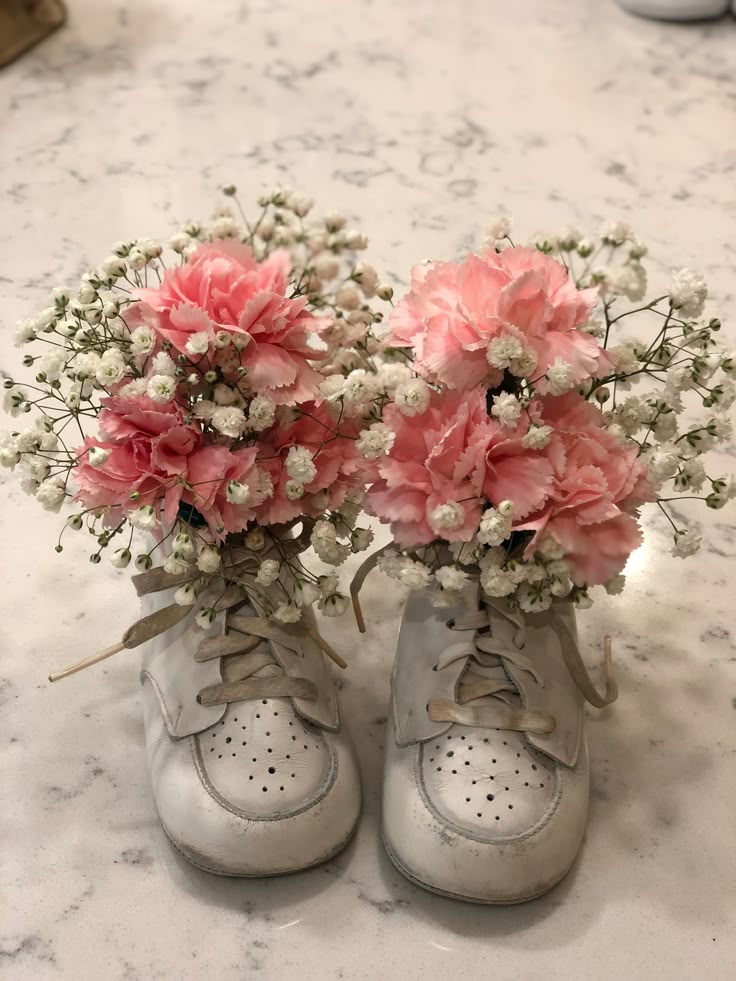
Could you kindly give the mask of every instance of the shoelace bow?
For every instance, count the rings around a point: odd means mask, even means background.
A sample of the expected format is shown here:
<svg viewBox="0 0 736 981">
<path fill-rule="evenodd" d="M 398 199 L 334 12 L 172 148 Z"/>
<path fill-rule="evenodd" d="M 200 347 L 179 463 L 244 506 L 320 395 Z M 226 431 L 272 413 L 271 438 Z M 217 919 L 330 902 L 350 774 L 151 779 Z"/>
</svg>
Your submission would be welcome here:
<svg viewBox="0 0 736 981">
<path fill-rule="evenodd" d="M 464 726 L 522 731 L 543 735 L 551 733 L 557 724 L 553 714 L 525 709 L 514 702 L 519 696 L 518 686 L 506 676 L 499 678 L 502 659 L 531 674 L 540 687 L 545 687 L 544 678 L 530 658 L 522 653 L 526 640 L 526 619 L 521 611 L 511 611 L 501 604 L 485 598 L 483 608 L 455 618 L 452 630 L 474 630 L 473 640 L 459 641 L 447 647 L 435 667 L 437 671 L 462 658 L 468 658 L 468 665 L 459 682 L 455 700 L 431 699 L 426 706 L 431 721 L 456 723 Z M 604 668 L 606 687 L 605 694 L 601 695 L 592 681 L 582 658 L 576 641 L 567 624 L 557 611 L 551 608 L 549 612 L 555 623 L 560 641 L 562 657 L 572 680 L 584 698 L 595 707 L 602 708 L 618 698 L 618 687 L 613 674 L 611 637 L 604 637 Z M 359 599 L 360 588 L 389 545 L 369 555 L 357 572 L 350 587 L 356 617 L 361 633 L 366 630 Z M 500 615 L 516 627 L 513 639 L 515 649 L 499 651 L 499 646 L 491 634 L 483 633 L 492 626 L 492 614 Z"/>
</svg>

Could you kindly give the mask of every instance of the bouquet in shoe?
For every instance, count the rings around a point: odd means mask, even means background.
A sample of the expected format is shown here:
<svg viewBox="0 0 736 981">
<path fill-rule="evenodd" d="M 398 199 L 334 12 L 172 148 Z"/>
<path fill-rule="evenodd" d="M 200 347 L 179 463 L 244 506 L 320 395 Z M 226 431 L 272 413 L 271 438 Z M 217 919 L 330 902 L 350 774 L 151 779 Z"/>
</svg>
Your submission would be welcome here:
<svg viewBox="0 0 736 981">
<path fill-rule="evenodd" d="M 709 469 L 706 452 L 732 435 L 726 413 L 736 397 L 736 355 L 716 343 L 720 322 L 704 315 L 706 283 L 684 268 L 649 299 L 644 259 L 647 250 L 624 224 L 608 224 L 594 242 L 572 231 L 526 248 L 511 243 L 508 222 L 500 222 L 483 251 L 456 262 L 428 262 L 414 270 L 410 291 L 391 312 L 384 357 L 411 366 L 414 376 L 398 385 L 382 416 L 391 444 L 376 460 L 377 479 L 366 498 L 366 509 L 391 526 L 396 546 L 380 557 L 382 571 L 415 589 L 436 581 L 436 603 L 454 606 L 471 570 L 478 571 L 483 592 L 531 614 L 548 609 L 556 597 L 590 605 L 589 586 L 604 585 L 609 592 L 621 591 L 626 560 L 643 540 L 638 515 L 642 505 L 657 505 L 672 527 L 674 556 L 686 557 L 699 550 L 700 531 L 681 517 L 680 500 L 698 499 L 717 509 L 736 493 L 735 481 Z M 698 410 L 697 422 L 681 421 L 690 408 Z"/>
<path fill-rule="evenodd" d="M 133 563 L 146 589 L 174 585 L 182 615 L 196 602 L 200 626 L 207 627 L 227 600 L 228 585 L 243 586 L 259 614 L 286 623 L 299 620 L 303 608 L 314 603 L 327 615 L 336 616 L 348 607 L 335 575 L 313 576 L 299 559 L 309 544 L 333 567 L 370 544 L 371 531 L 356 526 L 364 485 L 361 450 L 381 439 L 373 426 L 393 373 L 374 374 L 372 327 L 382 316 L 370 306 L 377 295 L 391 298 L 371 267 L 354 259 L 367 241 L 334 212 L 320 221 L 306 221 L 312 202 L 300 194 L 280 190 L 261 198 L 255 219 L 244 217 L 233 187 L 225 188 L 236 209 L 222 208 L 209 225 L 189 224 L 164 245 L 148 239 L 122 243 L 74 289 L 56 289 L 50 306 L 18 328 L 18 342 L 30 349 L 23 362 L 36 376 L 31 384 L 5 378 L 5 406 L 18 420 L 35 411 L 33 426 L 0 435 L 0 464 L 19 470 L 24 487 L 47 511 L 73 505 L 65 530 L 86 528 L 94 538 L 93 564 L 107 552 L 117 568 Z"/>
</svg>

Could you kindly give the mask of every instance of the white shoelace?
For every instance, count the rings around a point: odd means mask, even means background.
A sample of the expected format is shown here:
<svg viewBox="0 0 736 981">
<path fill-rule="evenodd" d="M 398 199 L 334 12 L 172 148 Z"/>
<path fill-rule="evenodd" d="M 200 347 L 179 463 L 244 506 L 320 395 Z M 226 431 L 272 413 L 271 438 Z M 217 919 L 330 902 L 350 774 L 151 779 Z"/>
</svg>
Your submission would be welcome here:
<svg viewBox="0 0 736 981">
<path fill-rule="evenodd" d="M 462 631 L 474 630 L 472 639 L 448 645 L 435 668 L 439 670 L 461 658 L 468 658 L 468 666 L 460 680 L 456 700 L 433 699 L 428 702 L 427 711 L 432 721 L 457 723 L 464 726 L 522 731 L 543 735 L 551 733 L 556 725 L 556 718 L 550 713 L 533 711 L 520 707 L 518 687 L 508 678 L 503 668 L 503 660 L 532 675 L 540 687 L 544 688 L 544 679 L 539 670 L 522 651 L 526 642 L 526 620 L 520 611 L 511 612 L 503 606 L 487 601 L 485 608 L 465 614 L 451 622 L 452 629 Z M 596 690 L 584 664 L 574 637 L 564 621 L 555 610 L 551 610 L 560 641 L 562 656 L 572 680 L 587 701 L 597 707 L 605 706 L 617 699 L 618 689 L 613 675 L 610 636 L 604 639 L 604 667 L 607 690 L 603 696 Z M 517 627 L 513 639 L 514 649 L 502 649 L 492 636 L 483 632 L 492 624 L 492 614 L 500 615 Z"/>
</svg>

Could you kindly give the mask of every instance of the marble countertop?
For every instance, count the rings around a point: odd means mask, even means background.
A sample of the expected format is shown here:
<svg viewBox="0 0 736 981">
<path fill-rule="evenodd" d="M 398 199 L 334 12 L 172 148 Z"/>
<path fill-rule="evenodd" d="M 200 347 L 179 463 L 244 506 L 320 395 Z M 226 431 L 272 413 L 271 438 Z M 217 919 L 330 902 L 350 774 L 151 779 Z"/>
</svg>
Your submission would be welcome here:
<svg viewBox="0 0 736 981">
<path fill-rule="evenodd" d="M 596 606 L 580 623 L 592 664 L 606 629 L 615 635 L 621 698 L 589 724 L 595 778 L 587 843 L 572 873 L 548 897 L 517 908 L 479 908 L 429 895 L 403 880 L 388 863 L 379 841 L 380 775 L 390 662 L 402 599 L 376 574 L 364 590 L 372 630 L 361 640 L 348 620 L 330 626 L 330 640 L 350 656 L 341 705 L 361 758 L 366 803 L 358 837 L 338 859 L 307 873 L 269 881 L 225 881 L 189 867 L 174 854 L 156 820 L 144 758 L 135 655 L 121 656 L 52 689 L 47 672 L 115 639 L 136 614 L 133 592 L 109 566 L 91 567 L 81 543 L 58 558 L 51 545 L 59 522 L 25 498 L 5 470 L 0 510 L 1 712 L 0 974 L 9 981 L 201 979 L 453 979 L 732 978 L 736 953 L 736 629 L 732 583 L 736 540 L 733 510 L 706 514 L 706 549 L 697 563 L 668 557 L 664 528 L 651 518 L 646 546 L 634 557 L 627 594 Z M 303 187 L 320 202 L 362 220 L 376 265 L 398 272 L 399 290 L 413 260 L 454 255 L 477 240 L 487 216 L 503 207 L 529 232 L 573 222 L 594 227 L 604 215 L 628 218 L 656 254 L 652 275 L 685 263 L 707 273 L 716 307 L 735 340 L 736 19 L 684 28 L 630 19 L 609 0 L 354 1 L 240 0 L 70 0 L 69 26 L 0 74 L 2 226 L 0 232 L 1 364 L 18 364 L 9 336 L 14 320 L 44 304 L 48 288 L 71 279 L 126 236 L 165 235 L 187 217 L 210 213 L 219 184 L 233 180 L 246 198 L 281 180 Z"/>
</svg>

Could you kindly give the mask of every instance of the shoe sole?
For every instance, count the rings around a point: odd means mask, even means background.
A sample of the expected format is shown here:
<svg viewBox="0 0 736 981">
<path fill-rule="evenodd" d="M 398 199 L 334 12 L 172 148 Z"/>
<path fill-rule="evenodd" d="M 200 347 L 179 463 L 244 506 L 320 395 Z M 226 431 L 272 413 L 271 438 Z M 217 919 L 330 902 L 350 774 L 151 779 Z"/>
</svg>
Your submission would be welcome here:
<svg viewBox="0 0 736 981">
<path fill-rule="evenodd" d="M 170 843 L 177 853 L 191 865 L 205 872 L 227 878 L 259 879 L 264 878 L 275 878 L 280 876 L 291 875 L 317 867 L 331 860 L 343 851 L 348 845 L 356 834 L 360 816 L 360 811 L 356 822 L 347 837 L 340 842 L 334 849 L 309 864 L 272 872 L 235 872 L 209 866 L 199 861 L 182 849 L 173 839 L 162 823 L 160 825 Z"/>
<path fill-rule="evenodd" d="M 572 865 L 558 878 L 552 883 L 533 895 L 512 899 L 497 899 L 470 897 L 459 893 L 451 892 L 430 884 L 419 878 L 407 869 L 388 843 L 384 833 L 382 839 L 384 848 L 392 864 L 399 873 L 414 884 L 434 894 L 447 898 L 480 905 L 492 905 L 496 906 L 519 905 L 540 898 L 556 887 L 568 873 L 572 867 Z"/>
</svg>

